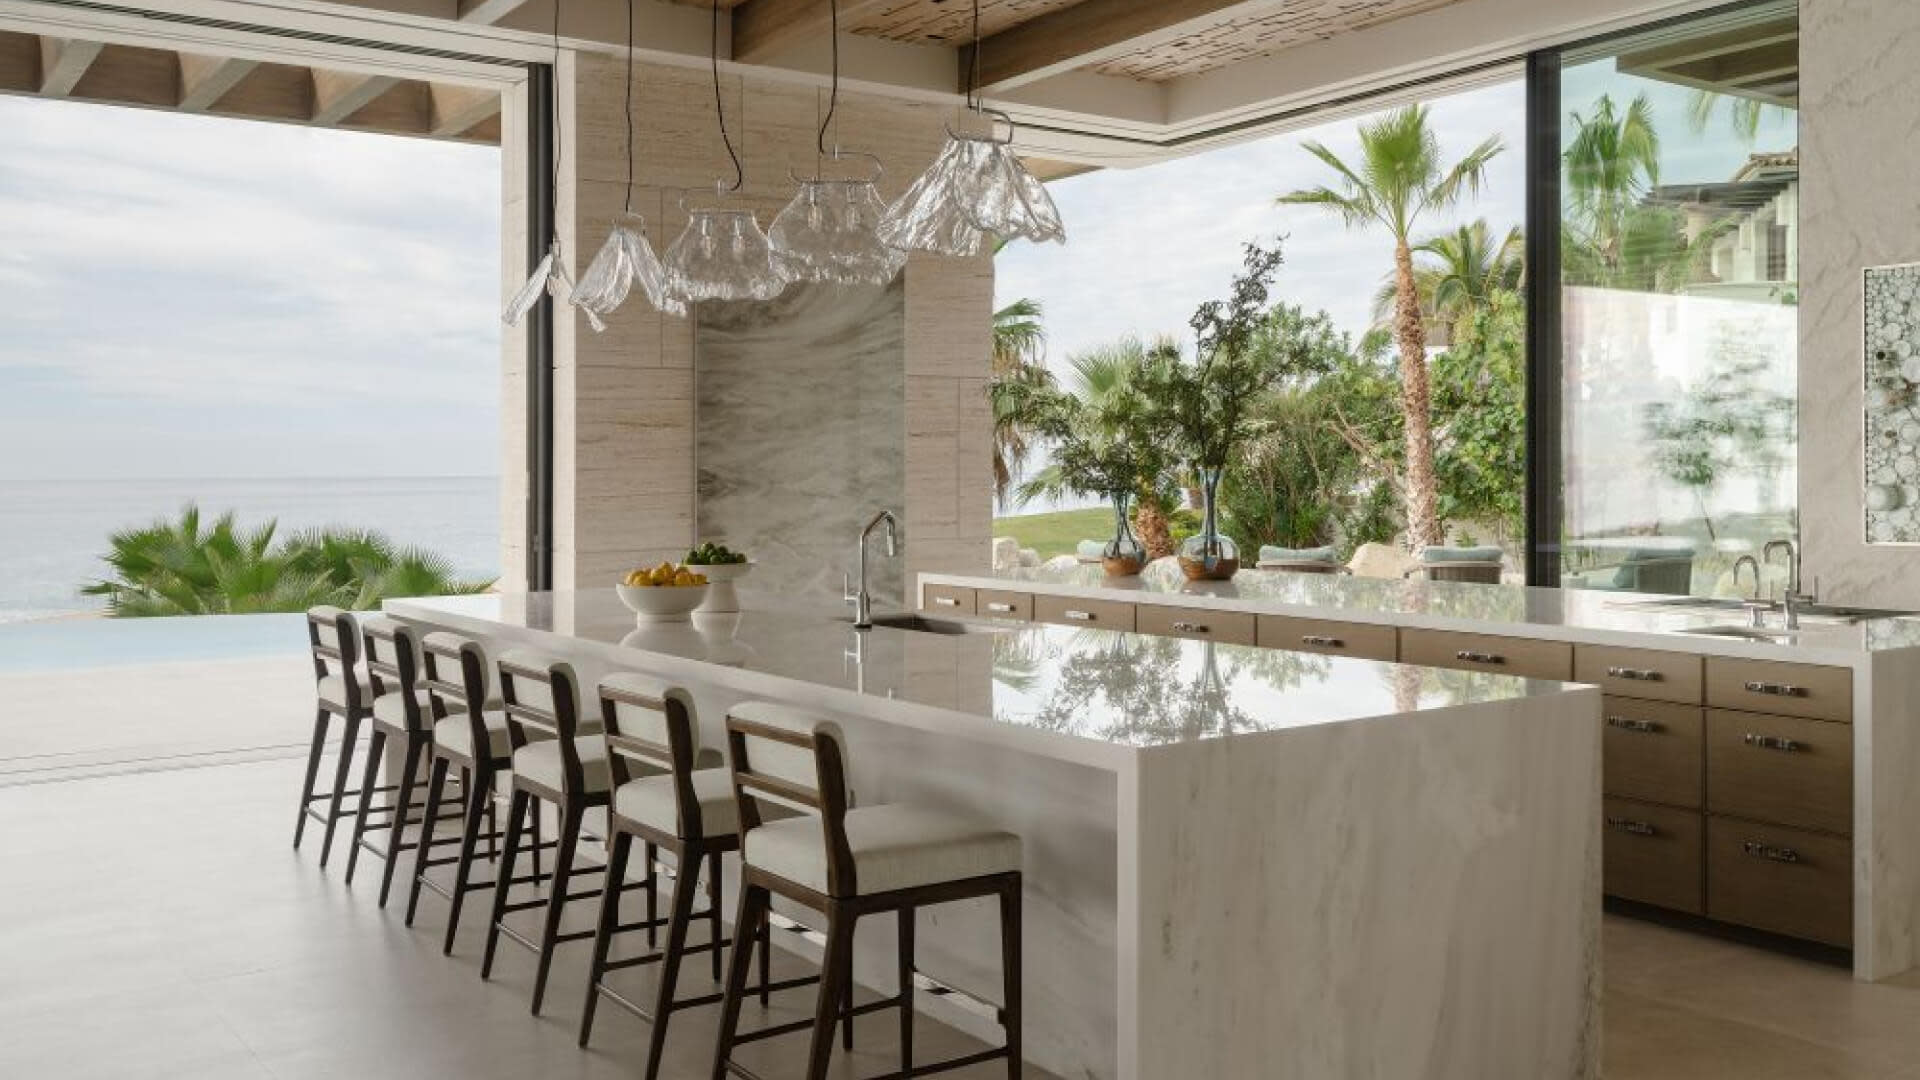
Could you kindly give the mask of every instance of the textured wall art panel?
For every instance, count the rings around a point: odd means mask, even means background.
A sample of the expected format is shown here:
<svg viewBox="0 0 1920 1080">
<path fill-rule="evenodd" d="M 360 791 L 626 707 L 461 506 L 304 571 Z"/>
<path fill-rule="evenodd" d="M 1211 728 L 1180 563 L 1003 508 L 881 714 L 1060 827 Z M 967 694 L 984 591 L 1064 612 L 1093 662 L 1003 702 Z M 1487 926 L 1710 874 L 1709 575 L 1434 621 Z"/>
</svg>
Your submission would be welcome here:
<svg viewBox="0 0 1920 1080">
<path fill-rule="evenodd" d="M 749 585 L 792 595 L 839 598 L 843 571 L 851 569 L 859 529 L 881 507 L 905 518 L 905 288 L 902 278 L 887 287 L 799 286 L 768 303 L 707 303 L 700 306 L 696 329 L 695 379 L 698 536 L 748 553 L 757 564 Z M 876 599 L 897 606 L 904 596 L 903 560 L 885 557 L 883 541 L 874 539 L 870 585 Z"/>
<path fill-rule="evenodd" d="M 1868 543 L 1920 543 L 1920 263 L 1868 268 L 1864 273 L 1865 351 L 1865 529 Z"/>
</svg>

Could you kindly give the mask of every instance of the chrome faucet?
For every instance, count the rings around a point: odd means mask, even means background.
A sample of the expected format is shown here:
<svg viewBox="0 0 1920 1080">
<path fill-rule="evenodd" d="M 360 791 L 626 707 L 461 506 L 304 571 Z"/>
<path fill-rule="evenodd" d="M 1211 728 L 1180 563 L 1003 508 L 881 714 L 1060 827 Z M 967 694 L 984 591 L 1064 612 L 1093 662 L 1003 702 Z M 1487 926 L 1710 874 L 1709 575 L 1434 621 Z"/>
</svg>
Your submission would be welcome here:
<svg viewBox="0 0 1920 1080">
<path fill-rule="evenodd" d="M 1752 597 L 1759 600 L 1762 589 L 1760 561 L 1750 554 L 1743 554 L 1735 560 L 1731 573 L 1733 585 L 1737 591 L 1739 580 L 1739 572 L 1742 566 L 1752 566 L 1754 586 Z"/>
<path fill-rule="evenodd" d="M 844 582 L 845 600 L 855 606 L 854 629 L 868 629 L 872 628 L 871 599 L 867 584 L 869 539 L 873 531 L 882 524 L 886 524 L 886 552 L 889 557 L 898 556 L 898 520 L 890 510 L 881 509 L 861 531 L 858 542 L 857 561 L 859 583 L 856 591 L 850 578 Z"/>
</svg>

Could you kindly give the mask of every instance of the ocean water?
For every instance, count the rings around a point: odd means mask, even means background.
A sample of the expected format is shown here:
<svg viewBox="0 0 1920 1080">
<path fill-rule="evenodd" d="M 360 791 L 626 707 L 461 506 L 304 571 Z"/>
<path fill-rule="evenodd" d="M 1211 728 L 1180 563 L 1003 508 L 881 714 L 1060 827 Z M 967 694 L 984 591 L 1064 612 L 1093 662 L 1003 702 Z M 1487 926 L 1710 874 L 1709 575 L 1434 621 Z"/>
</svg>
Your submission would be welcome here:
<svg viewBox="0 0 1920 1080">
<path fill-rule="evenodd" d="M 100 599 L 80 595 L 77 589 L 107 573 L 102 559 L 113 531 L 175 515 L 186 502 L 197 502 L 205 519 L 231 509 L 243 524 L 254 525 L 272 518 L 282 533 L 312 527 L 335 526 L 381 530 L 398 543 L 425 547 L 446 555 L 464 576 L 486 580 L 499 575 L 499 479 L 495 477 L 405 477 L 364 479 L 220 479 L 0 481 L 0 624 L 100 608 Z"/>
</svg>

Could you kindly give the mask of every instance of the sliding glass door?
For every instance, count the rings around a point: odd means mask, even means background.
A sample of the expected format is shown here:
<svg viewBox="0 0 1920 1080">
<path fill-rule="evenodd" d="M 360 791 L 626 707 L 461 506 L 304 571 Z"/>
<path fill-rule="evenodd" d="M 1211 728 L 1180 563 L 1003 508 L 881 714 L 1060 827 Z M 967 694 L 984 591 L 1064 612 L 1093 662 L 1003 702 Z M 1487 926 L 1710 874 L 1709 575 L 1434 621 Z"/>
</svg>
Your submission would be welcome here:
<svg viewBox="0 0 1920 1080">
<path fill-rule="evenodd" d="M 1763 582 L 1739 557 L 1760 554 L 1766 540 L 1795 536 L 1798 27 L 1791 1 L 1745 6 L 1562 52 L 1550 128 L 1558 128 L 1558 352 L 1539 374 L 1557 382 L 1557 422 L 1536 429 L 1557 443 L 1532 449 L 1557 456 L 1557 499 L 1548 501 L 1559 531 L 1535 536 L 1562 586 L 1703 595 L 1777 592 L 1786 570 L 1782 562 Z"/>
</svg>

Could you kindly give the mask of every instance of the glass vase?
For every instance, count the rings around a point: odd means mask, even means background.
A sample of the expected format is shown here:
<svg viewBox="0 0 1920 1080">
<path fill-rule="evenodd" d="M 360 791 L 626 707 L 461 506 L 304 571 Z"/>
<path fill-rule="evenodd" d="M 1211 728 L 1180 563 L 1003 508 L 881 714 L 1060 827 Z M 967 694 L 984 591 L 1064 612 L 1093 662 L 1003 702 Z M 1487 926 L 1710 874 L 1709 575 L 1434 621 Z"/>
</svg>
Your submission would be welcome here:
<svg viewBox="0 0 1920 1080">
<path fill-rule="evenodd" d="M 1129 494 L 1117 491 L 1111 497 L 1115 515 L 1115 534 L 1102 550 L 1102 565 L 1107 576 L 1132 576 L 1140 573 L 1146 562 L 1145 548 L 1134 536 L 1130 526 Z"/>
<path fill-rule="evenodd" d="M 1240 562 L 1237 546 L 1232 540 L 1219 532 L 1217 514 L 1217 493 L 1222 471 L 1217 469 L 1200 469 L 1204 512 L 1201 531 L 1183 542 L 1178 553 L 1178 562 L 1187 580 L 1223 581 L 1231 579 L 1238 571 Z"/>
</svg>

